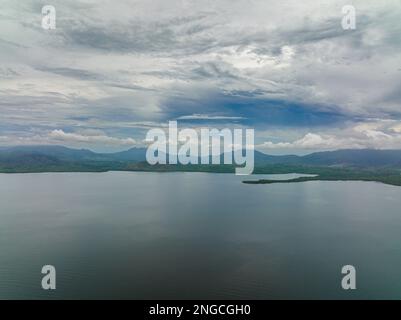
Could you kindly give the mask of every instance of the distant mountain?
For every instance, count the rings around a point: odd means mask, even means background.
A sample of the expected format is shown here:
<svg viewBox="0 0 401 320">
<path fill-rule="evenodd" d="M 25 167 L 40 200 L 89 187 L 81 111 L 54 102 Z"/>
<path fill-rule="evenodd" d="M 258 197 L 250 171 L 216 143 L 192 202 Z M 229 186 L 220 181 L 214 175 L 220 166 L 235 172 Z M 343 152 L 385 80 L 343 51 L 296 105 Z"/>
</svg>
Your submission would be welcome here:
<svg viewBox="0 0 401 320">
<path fill-rule="evenodd" d="M 28 146 L 6 147 L 0 148 L 0 159 L 11 159 L 35 156 L 39 155 L 44 156 L 57 158 L 58 160 L 71 162 L 72 161 L 132 161 L 137 162 L 146 160 L 146 148 L 133 148 L 126 151 L 111 153 L 98 153 L 85 149 L 74 149 L 65 147 L 63 146 L 43 145 L 41 146 Z"/>
<path fill-rule="evenodd" d="M 41 146 L 26 146 L 8 147 L 4 147 L 0 149 L 0 159 L 7 159 L 27 157 L 37 155 L 45 156 L 54 157 L 60 160 L 69 161 L 76 161 L 89 159 L 90 160 L 96 158 L 97 154 L 89 150 L 83 149 L 73 149 L 61 146 L 51 146 L 43 145 Z"/>
<path fill-rule="evenodd" d="M 278 155 L 280 156 L 273 155 L 269 155 L 256 150 L 255 151 L 255 162 L 257 165 L 276 164 L 298 164 L 302 162 L 302 157 L 294 155 Z"/>
<path fill-rule="evenodd" d="M 295 165 L 318 166 L 341 166 L 364 167 L 392 167 L 401 168 L 401 150 L 384 150 L 362 149 L 346 149 L 334 151 L 317 152 L 303 156 L 296 156 L 292 155 L 288 156 L 271 156 L 263 154 L 259 154 L 257 159 L 255 155 L 255 161 L 258 165 L 265 164 L 288 164 Z"/>
<path fill-rule="evenodd" d="M 146 161 L 146 148 L 131 148 L 130 150 L 109 154 L 103 154 L 104 157 L 111 159 L 115 161 L 130 161 L 137 162 Z"/>
<path fill-rule="evenodd" d="M 0 147 L 0 171 L 5 172 L 12 172 L 47 171 L 48 169 L 60 171 L 66 168 L 70 171 L 78 170 L 79 171 L 115 170 L 133 169 L 137 168 L 132 164 L 139 163 L 144 163 L 146 160 L 146 148 L 133 148 L 125 151 L 113 153 L 98 153 L 85 149 L 74 149 L 61 146 L 18 146 L 16 147 Z M 276 166 L 284 165 L 282 166 L 339 167 L 374 168 L 401 168 L 401 150 L 377 150 L 364 149 L 360 150 L 341 150 L 325 152 L 318 152 L 303 156 L 289 155 L 278 156 L 268 155 L 255 150 L 255 167 Z"/>
<path fill-rule="evenodd" d="M 340 150 L 328 152 L 320 152 L 314 153 L 301 157 L 301 163 L 309 165 L 323 165 L 330 166 L 337 165 L 363 167 L 394 167 L 401 168 L 401 150 L 382 150 L 362 149 L 354 150 L 351 149 L 347 150 Z"/>
</svg>

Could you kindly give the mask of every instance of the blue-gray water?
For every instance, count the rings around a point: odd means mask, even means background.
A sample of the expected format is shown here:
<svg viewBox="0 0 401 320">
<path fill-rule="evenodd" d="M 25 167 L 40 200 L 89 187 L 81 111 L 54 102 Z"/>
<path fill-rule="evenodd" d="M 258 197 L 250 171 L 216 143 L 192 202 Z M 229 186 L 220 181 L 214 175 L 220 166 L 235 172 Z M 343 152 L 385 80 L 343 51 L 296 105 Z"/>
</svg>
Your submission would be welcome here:
<svg viewBox="0 0 401 320">
<path fill-rule="evenodd" d="M 124 298 L 137 299 L 160 298 L 254 299 L 287 298 L 401 298 L 401 187 L 368 182 L 314 182 L 267 185 L 249 185 L 240 183 L 243 177 L 227 174 L 107 172 L 103 173 L 0 174 L 0 299 L 23 298 Z M 57 272 L 57 288 L 54 292 L 41 290 L 41 267 L 46 264 L 55 265 Z M 357 291 L 345 291 L 341 289 L 341 267 L 348 264 L 355 265 L 357 272 Z"/>
</svg>

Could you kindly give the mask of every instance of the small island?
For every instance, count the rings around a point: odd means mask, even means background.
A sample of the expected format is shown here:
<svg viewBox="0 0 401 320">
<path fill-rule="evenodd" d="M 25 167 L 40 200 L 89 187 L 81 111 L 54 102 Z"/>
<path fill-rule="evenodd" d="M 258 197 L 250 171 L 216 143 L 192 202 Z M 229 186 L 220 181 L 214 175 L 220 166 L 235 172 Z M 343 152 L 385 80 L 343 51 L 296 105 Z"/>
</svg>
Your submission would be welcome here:
<svg viewBox="0 0 401 320">
<path fill-rule="evenodd" d="M 284 180 L 265 179 L 251 180 L 245 180 L 241 182 L 248 184 L 264 184 L 287 183 L 297 183 L 311 181 L 360 181 L 377 182 L 395 186 L 401 186 L 401 173 L 399 172 L 390 170 L 385 172 L 376 172 L 367 170 L 353 169 L 334 170 L 331 168 L 327 168 L 325 169 L 331 173 L 325 174 L 320 174 L 313 176 L 304 176 L 296 178 Z M 323 170 L 320 167 L 319 170 Z"/>
</svg>

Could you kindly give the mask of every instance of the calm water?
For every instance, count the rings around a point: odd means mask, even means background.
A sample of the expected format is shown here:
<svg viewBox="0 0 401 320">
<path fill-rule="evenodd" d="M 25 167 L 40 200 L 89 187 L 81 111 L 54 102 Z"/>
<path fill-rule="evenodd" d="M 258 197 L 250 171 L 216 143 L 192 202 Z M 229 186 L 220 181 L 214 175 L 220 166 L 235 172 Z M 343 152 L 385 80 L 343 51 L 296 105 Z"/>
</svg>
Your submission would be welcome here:
<svg viewBox="0 0 401 320">
<path fill-rule="evenodd" d="M 311 182 L 296 184 L 252 185 L 241 184 L 241 178 L 230 174 L 109 172 L 105 173 L 65 173 L 0 175 L 0 298 L 130 298 L 134 299 L 157 298 L 259 299 L 282 298 L 401 298 L 401 188 L 377 183 L 357 182 Z M 51 292 L 40 289 L 41 267 L 47 263 L 57 268 L 57 289 Z M 353 264 L 357 270 L 357 290 L 350 292 L 341 290 L 341 266 Z"/>
</svg>

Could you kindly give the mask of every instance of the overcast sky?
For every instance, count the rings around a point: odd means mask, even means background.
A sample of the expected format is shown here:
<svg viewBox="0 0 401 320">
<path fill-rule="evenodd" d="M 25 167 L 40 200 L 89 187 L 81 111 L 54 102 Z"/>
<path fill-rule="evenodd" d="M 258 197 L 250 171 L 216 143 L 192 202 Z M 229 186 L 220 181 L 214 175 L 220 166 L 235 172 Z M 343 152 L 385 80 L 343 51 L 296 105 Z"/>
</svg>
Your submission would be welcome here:
<svg viewBox="0 0 401 320">
<path fill-rule="evenodd" d="M 120 1 L 92 0 L 69 1 L 63 0 L 34 1 L 28 0 L 0 0 L 0 145 L 35 144 L 57 144 L 103 151 L 120 150 L 142 145 L 148 128 L 165 127 L 169 120 L 178 120 L 179 127 L 242 127 L 255 129 L 256 148 L 268 153 L 307 153 L 312 151 L 345 148 L 401 148 L 401 0 L 369 1 L 342 1 L 192 0 Z M 42 10 L 43 5 L 54 5 L 57 15 L 55 31 L 41 28 Z M 356 10 L 356 30 L 342 30 L 343 5 L 353 5 Z"/>
</svg>

